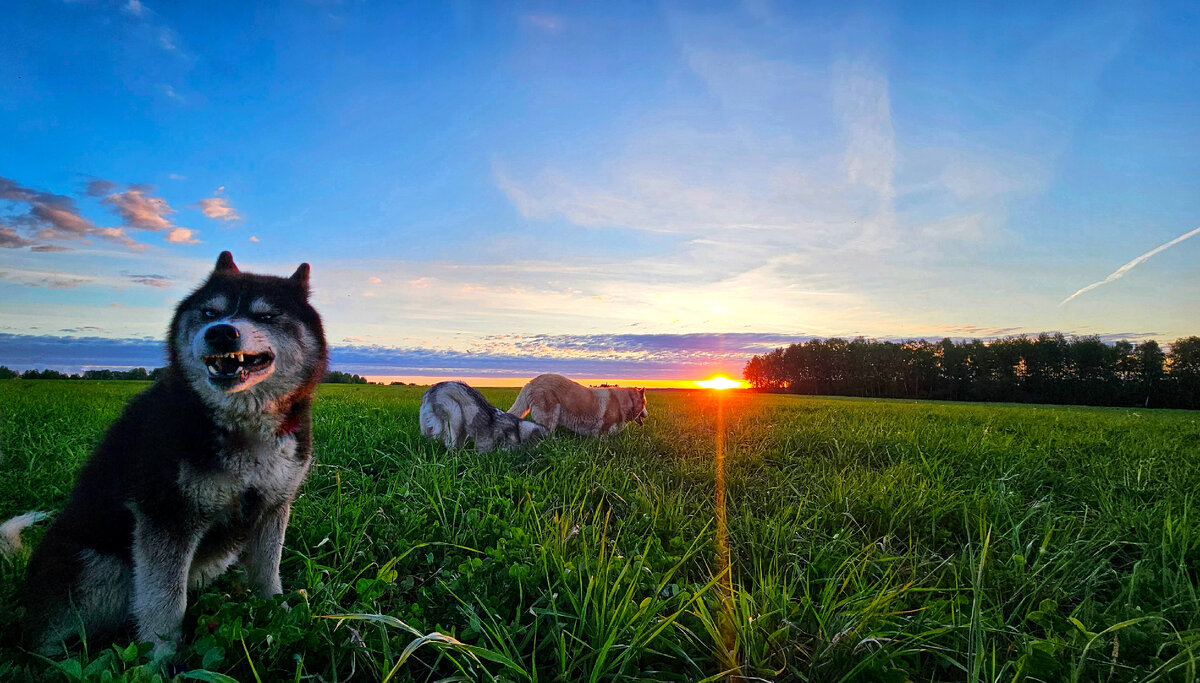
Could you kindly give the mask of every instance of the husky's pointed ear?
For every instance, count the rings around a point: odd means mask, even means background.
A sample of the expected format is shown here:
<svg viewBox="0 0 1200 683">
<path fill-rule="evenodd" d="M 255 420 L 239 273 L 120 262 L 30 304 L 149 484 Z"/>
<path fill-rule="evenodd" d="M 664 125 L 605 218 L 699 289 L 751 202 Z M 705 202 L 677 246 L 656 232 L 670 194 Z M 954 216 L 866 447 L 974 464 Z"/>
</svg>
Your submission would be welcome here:
<svg viewBox="0 0 1200 683">
<path fill-rule="evenodd" d="M 238 268 L 234 262 L 233 257 L 230 251 L 223 251 L 219 256 L 215 265 L 214 273 L 226 272 L 235 273 L 240 272 Z"/>
<path fill-rule="evenodd" d="M 302 263 L 290 278 L 291 281 L 298 284 L 303 290 L 306 296 L 309 292 L 309 285 L 310 265 L 307 263 Z"/>
</svg>

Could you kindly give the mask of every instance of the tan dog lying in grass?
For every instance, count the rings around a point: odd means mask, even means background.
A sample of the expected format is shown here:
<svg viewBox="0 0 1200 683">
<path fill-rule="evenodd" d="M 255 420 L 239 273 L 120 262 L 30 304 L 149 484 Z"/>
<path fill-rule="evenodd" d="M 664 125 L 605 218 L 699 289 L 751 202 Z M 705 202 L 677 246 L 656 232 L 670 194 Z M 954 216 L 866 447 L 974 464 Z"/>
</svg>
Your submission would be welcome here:
<svg viewBox="0 0 1200 683">
<path fill-rule="evenodd" d="M 521 418 L 528 412 L 531 419 L 551 432 L 560 424 L 574 432 L 588 436 L 599 436 L 619 431 L 628 421 L 636 421 L 639 425 L 648 416 L 644 388 L 587 388 L 559 374 L 548 373 L 537 376 L 523 387 L 512 407 L 507 412 Z"/>
</svg>

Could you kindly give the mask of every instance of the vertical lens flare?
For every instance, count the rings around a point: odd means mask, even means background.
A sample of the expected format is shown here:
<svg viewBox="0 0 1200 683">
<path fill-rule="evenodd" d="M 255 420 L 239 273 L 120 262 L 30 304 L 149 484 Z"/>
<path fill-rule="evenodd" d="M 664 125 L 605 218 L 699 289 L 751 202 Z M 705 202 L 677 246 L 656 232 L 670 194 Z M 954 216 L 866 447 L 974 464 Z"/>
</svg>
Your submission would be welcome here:
<svg viewBox="0 0 1200 683">
<path fill-rule="evenodd" d="M 725 392 L 717 392 L 716 399 L 715 465 L 715 493 L 716 535 L 719 577 L 717 588 L 721 601 L 721 613 L 718 618 L 722 650 L 718 654 L 725 669 L 731 672 L 739 668 L 736 659 L 733 605 L 733 594 L 732 573 L 728 540 L 726 508 L 725 463 Z"/>
</svg>

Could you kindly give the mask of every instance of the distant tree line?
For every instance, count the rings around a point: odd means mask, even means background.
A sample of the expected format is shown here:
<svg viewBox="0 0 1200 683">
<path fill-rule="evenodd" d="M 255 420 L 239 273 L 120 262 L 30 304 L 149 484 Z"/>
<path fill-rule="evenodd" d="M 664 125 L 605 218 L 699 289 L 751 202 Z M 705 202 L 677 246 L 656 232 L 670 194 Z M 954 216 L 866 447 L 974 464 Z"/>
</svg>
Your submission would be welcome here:
<svg viewBox="0 0 1200 683">
<path fill-rule="evenodd" d="M 988 341 L 919 340 L 902 342 L 834 338 L 807 341 L 752 357 L 745 366 L 744 377 L 751 385 L 762 390 L 821 395 L 1125 406 L 1166 407 L 1200 409 L 1200 336 L 1177 339 L 1166 352 L 1153 339 L 1136 344 L 1122 340 L 1110 345 L 1093 336 L 1068 338 L 1060 334 L 1042 334 L 1035 338 L 1020 336 Z"/>
<path fill-rule="evenodd" d="M 322 379 L 322 383 L 345 384 L 368 384 L 368 380 L 364 377 L 354 374 L 337 371 L 327 371 Z"/>
<path fill-rule="evenodd" d="M 34 369 L 18 372 L 5 366 L 0 366 L 0 380 L 17 378 L 26 379 L 82 380 L 129 380 L 156 381 L 167 368 L 157 368 L 149 371 L 141 367 L 125 370 L 96 369 L 73 374 L 50 369 L 38 370 Z M 355 384 L 368 384 L 367 379 L 358 375 L 337 371 L 328 371 L 322 378 L 322 383 Z"/>
<path fill-rule="evenodd" d="M 45 379 L 68 380 L 157 380 L 166 368 L 157 368 L 149 371 L 145 368 L 141 367 L 125 370 L 97 369 L 84 371 L 80 373 L 66 373 L 50 369 L 40 370 L 34 369 L 18 372 L 5 366 L 0 366 L 0 379 Z"/>
</svg>

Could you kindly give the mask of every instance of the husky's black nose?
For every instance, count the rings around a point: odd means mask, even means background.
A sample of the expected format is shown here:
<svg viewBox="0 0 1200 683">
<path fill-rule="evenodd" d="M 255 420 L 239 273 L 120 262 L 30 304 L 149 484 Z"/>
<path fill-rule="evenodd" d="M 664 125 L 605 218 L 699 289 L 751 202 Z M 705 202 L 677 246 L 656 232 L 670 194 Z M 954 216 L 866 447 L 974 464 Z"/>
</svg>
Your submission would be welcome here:
<svg viewBox="0 0 1200 683">
<path fill-rule="evenodd" d="M 204 339 L 212 350 L 222 353 L 231 352 L 236 350 L 238 345 L 239 333 L 235 326 L 228 324 L 219 324 L 211 327 L 205 332 Z"/>
</svg>

